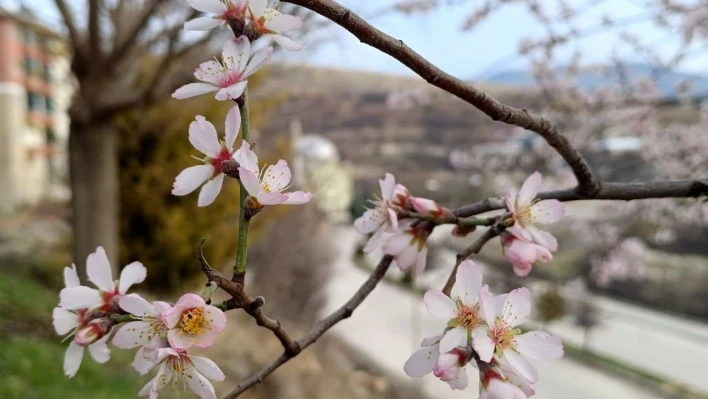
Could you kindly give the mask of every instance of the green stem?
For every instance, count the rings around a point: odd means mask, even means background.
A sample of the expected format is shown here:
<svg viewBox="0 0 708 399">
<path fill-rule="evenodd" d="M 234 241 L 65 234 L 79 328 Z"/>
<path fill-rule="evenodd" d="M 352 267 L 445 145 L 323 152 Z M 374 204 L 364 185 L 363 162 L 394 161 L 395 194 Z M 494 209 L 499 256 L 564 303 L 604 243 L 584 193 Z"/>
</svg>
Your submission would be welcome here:
<svg viewBox="0 0 708 399">
<path fill-rule="evenodd" d="M 136 321 L 141 320 L 136 318 L 131 314 L 113 314 L 109 316 L 111 320 L 112 321 L 116 324 L 122 323 L 125 322 Z"/>
<path fill-rule="evenodd" d="M 472 217 L 468 218 L 460 218 L 457 220 L 457 224 L 463 226 L 490 226 L 494 224 L 494 220 L 491 218 L 477 218 Z"/>
<path fill-rule="evenodd" d="M 249 194 L 240 180 L 240 207 L 239 222 L 238 243 L 236 263 L 234 267 L 234 278 L 245 275 L 247 252 L 247 241 L 249 224 L 250 220 L 246 216 L 246 199 Z M 243 103 L 240 108 L 241 120 L 241 132 L 243 140 L 250 144 L 250 118 L 247 91 L 245 91 L 243 97 Z"/>
</svg>

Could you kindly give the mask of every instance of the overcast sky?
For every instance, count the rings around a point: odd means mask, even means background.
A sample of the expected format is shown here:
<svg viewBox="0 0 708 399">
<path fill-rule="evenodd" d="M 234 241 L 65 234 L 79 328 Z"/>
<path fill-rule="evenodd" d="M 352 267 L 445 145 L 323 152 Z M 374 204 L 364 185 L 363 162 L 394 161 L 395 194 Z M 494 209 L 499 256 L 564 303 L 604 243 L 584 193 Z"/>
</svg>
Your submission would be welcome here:
<svg viewBox="0 0 708 399">
<path fill-rule="evenodd" d="M 429 13 L 410 16 L 393 13 L 376 13 L 394 0 L 339 0 L 349 6 L 377 27 L 397 38 L 404 40 L 409 46 L 445 70 L 461 78 L 472 79 L 482 78 L 504 70 L 526 68 L 527 59 L 515 55 L 518 43 L 524 37 L 538 38 L 545 32 L 523 6 L 509 6 L 486 19 L 473 30 L 465 32 L 460 30 L 464 17 L 483 0 L 467 0 L 467 5 L 441 8 Z M 363 44 L 339 27 L 334 26 L 327 32 L 331 40 L 299 53 L 285 55 L 286 59 L 338 67 L 369 70 L 397 74 L 412 74 L 405 67 L 389 57 Z M 575 50 L 580 51 L 585 59 L 592 62 L 608 60 L 612 54 L 641 62 L 628 47 L 617 40 L 616 30 L 590 36 L 565 47 L 560 52 L 560 62 L 566 61 Z M 607 0 L 603 6 L 598 6 L 583 14 L 577 25 L 581 27 L 597 26 L 603 15 L 610 15 L 617 19 L 639 19 L 648 12 L 642 6 L 645 2 L 641 0 Z M 656 29 L 652 23 L 633 23 L 630 28 L 648 43 L 655 43 L 662 52 L 668 55 L 678 46 L 680 38 L 678 34 Z M 708 66 L 708 52 L 698 52 L 681 67 L 683 71 L 705 74 Z M 57 22 L 58 17 L 51 0 L 25 0 L 25 3 L 40 11 L 45 19 Z M 11 6 L 20 0 L 0 0 L 0 5 Z M 567 0 L 572 4 L 588 4 L 591 0 Z M 556 4 L 557 0 L 541 0 L 541 3 Z"/>
</svg>

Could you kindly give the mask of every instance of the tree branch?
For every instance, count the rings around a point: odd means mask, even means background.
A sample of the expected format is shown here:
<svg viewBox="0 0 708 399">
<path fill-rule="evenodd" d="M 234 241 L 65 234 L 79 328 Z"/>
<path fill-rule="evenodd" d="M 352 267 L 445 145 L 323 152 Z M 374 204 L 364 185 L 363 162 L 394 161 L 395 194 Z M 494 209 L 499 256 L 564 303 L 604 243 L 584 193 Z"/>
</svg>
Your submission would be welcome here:
<svg viewBox="0 0 708 399">
<path fill-rule="evenodd" d="M 100 6 L 100 0 L 89 0 L 88 19 L 88 30 L 89 52 L 92 57 L 101 61 L 103 57 L 101 52 L 100 45 L 101 39 L 99 22 Z"/>
<path fill-rule="evenodd" d="M 393 57 L 415 72 L 429 83 L 471 104 L 494 120 L 521 127 L 535 132 L 544 138 L 565 160 L 571 168 L 579 183 L 578 189 L 583 195 L 591 197 L 600 190 L 600 182 L 596 179 L 584 158 L 559 131 L 556 127 L 544 118 L 532 115 L 524 109 L 518 109 L 502 103 L 470 84 L 443 71 L 404 44 L 403 40 L 398 40 L 377 29 L 348 9 L 330 0 L 282 0 L 311 10 L 331 20 L 350 32 L 361 41 Z"/>
<path fill-rule="evenodd" d="M 329 329 L 341 321 L 351 316 L 354 311 L 373 290 L 382 279 L 391 264 L 393 257 L 388 254 L 382 258 L 377 266 L 367 280 L 345 304 L 327 317 L 321 320 L 307 333 L 302 338 L 296 342 L 299 346 L 303 350 L 312 344 Z M 225 396 L 224 399 L 231 399 L 235 398 L 255 384 L 261 381 L 279 367 L 297 355 L 291 355 L 286 352 L 281 355 L 274 361 L 264 368 L 237 386 L 237 388 Z"/>
<path fill-rule="evenodd" d="M 79 58 L 83 58 L 83 53 L 81 40 L 72 16 L 72 11 L 69 7 L 64 0 L 54 0 L 55 4 L 61 15 L 68 32 L 70 41 L 71 41 L 71 46 L 74 50 L 76 54 L 74 55 L 79 55 Z"/>
<path fill-rule="evenodd" d="M 628 201 L 642 199 L 671 198 L 693 198 L 708 196 L 708 177 L 704 178 L 694 179 L 620 183 L 612 182 L 603 183 L 600 191 L 591 197 L 581 194 L 577 188 L 542 192 L 536 196 L 541 199 L 556 199 L 563 202 L 582 200 L 621 200 Z M 453 211 L 454 216 L 467 217 L 494 210 L 505 208 L 504 198 L 493 197 L 473 204 L 463 206 Z"/>
<path fill-rule="evenodd" d="M 145 27 L 147 27 L 149 19 L 153 16 L 158 7 L 166 1 L 164 0 L 150 0 L 144 7 L 143 11 L 139 17 L 131 24 L 131 28 L 126 33 L 124 38 L 108 56 L 108 65 L 112 65 L 120 60 L 131 47 L 131 46 Z M 130 23 L 127 21 L 123 21 L 123 23 Z"/>
</svg>

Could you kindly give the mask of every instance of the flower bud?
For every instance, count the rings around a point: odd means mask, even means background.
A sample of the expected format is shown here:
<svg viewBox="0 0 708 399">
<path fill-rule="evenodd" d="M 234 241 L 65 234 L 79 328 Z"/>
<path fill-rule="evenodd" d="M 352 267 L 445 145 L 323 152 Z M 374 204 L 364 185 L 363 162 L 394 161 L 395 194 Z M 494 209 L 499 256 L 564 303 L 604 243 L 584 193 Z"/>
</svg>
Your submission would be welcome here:
<svg viewBox="0 0 708 399">
<path fill-rule="evenodd" d="M 87 346 L 92 344 L 105 336 L 109 332 L 112 324 L 109 318 L 102 318 L 100 319 L 96 319 L 90 322 L 84 327 L 78 330 L 73 341 L 82 346 Z"/>
<path fill-rule="evenodd" d="M 392 204 L 400 207 L 404 209 L 411 210 L 413 205 L 410 203 L 411 195 L 408 189 L 404 186 L 400 184 L 397 184 L 394 189 L 393 195 L 391 201 Z"/>
<path fill-rule="evenodd" d="M 440 219 L 449 217 L 454 218 L 454 215 L 452 215 L 451 211 L 443 207 L 434 201 L 426 198 L 414 197 L 411 201 L 415 211 L 423 215 L 438 218 Z"/>
</svg>

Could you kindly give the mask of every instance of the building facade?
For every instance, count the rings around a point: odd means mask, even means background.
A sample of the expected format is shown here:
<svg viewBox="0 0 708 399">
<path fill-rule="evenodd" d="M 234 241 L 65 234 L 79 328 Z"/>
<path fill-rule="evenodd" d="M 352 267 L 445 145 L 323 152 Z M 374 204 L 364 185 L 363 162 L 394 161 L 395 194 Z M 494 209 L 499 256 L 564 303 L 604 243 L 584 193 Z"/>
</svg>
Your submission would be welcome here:
<svg viewBox="0 0 708 399">
<path fill-rule="evenodd" d="M 44 199 L 59 200 L 68 198 L 67 147 L 69 120 L 67 112 L 71 99 L 71 80 L 69 60 L 61 37 L 39 23 L 26 13 L 10 13 L 0 9 L 0 212 L 11 212 L 21 205 L 33 205 Z"/>
</svg>

